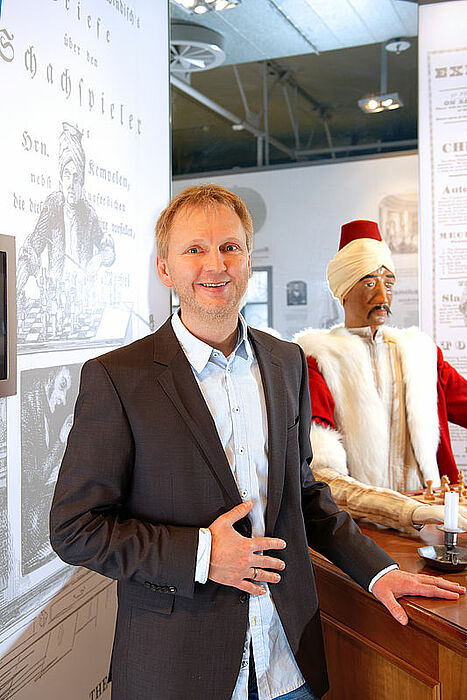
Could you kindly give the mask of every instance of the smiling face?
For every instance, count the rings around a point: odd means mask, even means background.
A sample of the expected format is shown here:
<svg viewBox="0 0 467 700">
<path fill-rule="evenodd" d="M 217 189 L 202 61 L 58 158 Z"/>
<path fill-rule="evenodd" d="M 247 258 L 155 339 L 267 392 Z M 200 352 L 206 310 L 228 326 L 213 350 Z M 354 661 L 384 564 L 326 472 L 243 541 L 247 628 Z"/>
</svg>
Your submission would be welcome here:
<svg viewBox="0 0 467 700">
<path fill-rule="evenodd" d="M 160 278 L 166 286 L 174 288 L 180 300 L 181 316 L 185 326 L 197 336 L 201 327 L 205 328 L 207 323 L 220 326 L 233 325 L 236 329 L 238 312 L 242 298 L 246 291 L 250 274 L 250 256 L 248 252 L 245 233 L 240 220 L 236 213 L 228 207 L 221 205 L 216 207 L 183 209 L 177 213 L 171 226 L 166 259 L 157 258 L 157 267 Z"/>
<path fill-rule="evenodd" d="M 349 328 L 371 327 L 373 333 L 386 322 L 392 301 L 395 278 L 394 274 L 384 267 L 380 268 L 370 273 L 357 282 L 343 300 L 345 316 L 345 326 Z"/>
</svg>

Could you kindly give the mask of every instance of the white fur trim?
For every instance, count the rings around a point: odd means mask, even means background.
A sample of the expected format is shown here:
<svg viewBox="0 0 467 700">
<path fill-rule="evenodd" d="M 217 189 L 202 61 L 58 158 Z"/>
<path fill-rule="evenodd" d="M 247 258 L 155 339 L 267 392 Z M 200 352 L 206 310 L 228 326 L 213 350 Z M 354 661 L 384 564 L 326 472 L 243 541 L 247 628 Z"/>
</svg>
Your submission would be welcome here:
<svg viewBox="0 0 467 700">
<path fill-rule="evenodd" d="M 385 336 L 394 341 L 398 347 L 402 368 L 402 373 L 405 380 L 407 420 L 413 448 L 417 460 L 425 480 L 433 479 L 434 485 L 438 485 L 440 480 L 436 456 L 440 436 L 439 421 L 437 405 L 437 351 L 436 346 L 429 336 L 414 327 L 403 330 L 389 327 L 384 329 Z"/>
<path fill-rule="evenodd" d="M 339 326 L 329 331 L 310 331 L 295 338 L 307 354 L 314 357 L 335 401 L 335 420 L 336 426 L 342 434 L 347 456 L 347 468 L 351 476 L 363 483 L 389 487 L 387 471 L 388 433 L 383 407 L 374 383 L 372 368 L 365 348 L 359 338 L 349 333 L 345 328 Z"/>
<path fill-rule="evenodd" d="M 360 339 L 347 331 L 343 326 L 337 326 L 328 331 L 310 329 L 296 335 L 294 339 L 302 348 L 306 355 L 314 357 L 335 401 L 335 417 L 336 426 L 342 435 L 347 457 L 347 468 L 350 475 L 362 482 L 384 487 L 389 487 L 387 468 L 388 440 L 387 420 L 375 386 L 371 364 Z M 437 409 L 437 380 L 436 347 L 429 337 L 415 328 L 404 330 L 393 328 L 384 328 L 384 334 L 396 344 L 399 351 L 405 385 L 408 428 L 413 448 L 424 478 L 439 481 L 436 453 L 439 436 L 439 425 Z"/>
<path fill-rule="evenodd" d="M 313 422 L 311 426 L 310 436 L 313 453 L 312 468 L 331 467 L 342 474 L 348 475 L 345 449 L 342 443 L 342 437 L 338 431 L 323 426 Z"/>
</svg>

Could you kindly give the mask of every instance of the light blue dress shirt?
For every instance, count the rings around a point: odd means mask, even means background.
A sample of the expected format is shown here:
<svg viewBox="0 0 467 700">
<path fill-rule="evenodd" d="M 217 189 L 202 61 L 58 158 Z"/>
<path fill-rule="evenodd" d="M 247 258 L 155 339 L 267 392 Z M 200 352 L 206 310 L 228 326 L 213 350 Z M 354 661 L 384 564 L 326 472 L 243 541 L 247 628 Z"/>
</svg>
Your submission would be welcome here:
<svg viewBox="0 0 467 700">
<path fill-rule="evenodd" d="M 247 335 L 247 325 L 243 317 L 239 315 L 239 333 L 236 347 L 227 359 L 221 351 L 213 348 L 191 334 L 181 321 L 177 313 L 172 316 L 172 327 L 185 353 L 214 421 L 242 500 L 249 500 L 254 504 L 249 514 L 253 537 L 262 537 L 265 533 L 265 515 L 267 500 L 268 466 L 267 417 L 263 386 L 257 360 Z M 267 593 L 263 596 L 249 596 L 249 623 L 240 670 L 232 700 L 247 700 L 250 645 L 252 645 L 260 700 L 271 700 L 298 688 L 305 682 L 292 653 L 267 585 L 262 583 Z M 211 546 L 211 533 L 203 527 L 200 531 L 195 576 L 196 582 L 205 583 L 208 576 Z M 398 565 L 394 564 L 376 574 L 369 585 L 369 592 L 380 577 Z"/>
<path fill-rule="evenodd" d="M 249 500 L 254 504 L 249 514 L 253 537 L 262 537 L 265 533 L 265 513 L 267 501 L 268 461 L 267 415 L 263 388 L 258 363 L 248 338 L 246 321 L 239 315 L 239 335 L 236 347 L 228 358 L 191 334 L 182 323 L 177 313 L 171 319 L 173 329 L 186 355 L 215 423 L 242 500 Z M 298 688 L 305 682 L 295 661 L 267 585 L 263 583 L 267 594 L 249 597 L 249 623 L 240 670 L 232 700 L 247 700 L 250 645 L 252 645 L 260 700 L 271 700 Z M 210 531 L 202 529 L 200 533 L 195 579 L 203 583 L 207 579 L 210 555 Z"/>
</svg>

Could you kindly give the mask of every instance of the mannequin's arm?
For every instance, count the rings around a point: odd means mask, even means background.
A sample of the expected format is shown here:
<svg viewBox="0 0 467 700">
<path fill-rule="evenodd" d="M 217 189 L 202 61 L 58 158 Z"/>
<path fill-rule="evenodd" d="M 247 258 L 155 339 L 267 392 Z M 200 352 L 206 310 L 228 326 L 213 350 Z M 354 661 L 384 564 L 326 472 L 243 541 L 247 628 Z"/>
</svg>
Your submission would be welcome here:
<svg viewBox="0 0 467 700">
<path fill-rule="evenodd" d="M 389 489 L 368 485 L 358 481 L 329 467 L 317 467 L 311 466 L 316 479 L 324 481 L 329 484 L 334 499 L 341 509 L 347 510 L 354 519 L 365 518 L 375 523 L 396 529 L 413 535 L 419 527 L 429 523 L 444 523 L 444 506 L 438 505 L 423 504 L 410 497 Z M 459 527 L 467 529 L 467 513 L 465 507 L 459 506 Z"/>
<path fill-rule="evenodd" d="M 354 518 L 366 518 L 375 523 L 400 530 L 405 532 L 414 534 L 416 530 L 413 526 L 413 517 L 415 512 L 421 504 L 416 500 L 392 490 L 368 485 L 358 481 L 347 475 L 341 473 L 330 467 L 317 467 L 311 466 L 316 479 L 324 481 L 330 486 L 333 497 L 340 508 L 346 510 Z"/>
</svg>

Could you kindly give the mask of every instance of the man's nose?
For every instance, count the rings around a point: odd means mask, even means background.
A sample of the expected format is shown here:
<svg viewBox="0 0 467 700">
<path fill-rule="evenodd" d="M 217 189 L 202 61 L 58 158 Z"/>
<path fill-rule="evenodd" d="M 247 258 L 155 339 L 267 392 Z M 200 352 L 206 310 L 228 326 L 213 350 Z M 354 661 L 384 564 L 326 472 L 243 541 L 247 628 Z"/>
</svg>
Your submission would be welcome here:
<svg viewBox="0 0 467 700">
<path fill-rule="evenodd" d="M 222 271 L 226 269 L 224 258 L 222 251 L 215 249 L 211 249 L 205 258 L 205 268 L 209 270 L 216 271 Z"/>
</svg>

